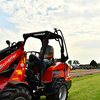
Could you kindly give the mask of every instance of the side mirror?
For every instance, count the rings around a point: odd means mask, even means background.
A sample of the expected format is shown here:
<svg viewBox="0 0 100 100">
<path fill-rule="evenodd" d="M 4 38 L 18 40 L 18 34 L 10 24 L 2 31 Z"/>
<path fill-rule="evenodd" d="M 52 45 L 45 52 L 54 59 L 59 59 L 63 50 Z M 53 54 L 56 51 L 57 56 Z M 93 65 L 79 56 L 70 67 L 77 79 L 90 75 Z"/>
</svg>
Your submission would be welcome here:
<svg viewBox="0 0 100 100">
<path fill-rule="evenodd" d="M 8 40 L 6 40 L 6 42 L 9 46 L 10 48 L 10 41 Z"/>
</svg>

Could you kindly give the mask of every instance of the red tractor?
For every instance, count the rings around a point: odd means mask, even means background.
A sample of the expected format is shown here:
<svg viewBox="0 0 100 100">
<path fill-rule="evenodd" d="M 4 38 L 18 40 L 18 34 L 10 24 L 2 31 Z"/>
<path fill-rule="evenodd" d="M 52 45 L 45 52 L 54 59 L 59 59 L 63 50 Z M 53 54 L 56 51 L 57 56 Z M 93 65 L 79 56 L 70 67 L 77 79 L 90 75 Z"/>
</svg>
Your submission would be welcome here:
<svg viewBox="0 0 100 100">
<path fill-rule="evenodd" d="M 44 95 L 46 96 L 46 100 L 66 100 L 68 96 L 68 90 L 70 89 L 71 85 L 70 69 L 66 62 L 68 58 L 68 55 L 66 46 L 64 38 L 62 33 L 61 30 L 59 30 L 55 29 L 54 32 L 46 31 L 37 32 L 31 33 L 23 34 L 24 41 L 20 41 L 17 43 L 13 42 L 12 44 L 8 39 L 6 42 L 8 45 L 8 47 L 0 51 L 0 100 L 39 100 L 40 96 Z M 53 58 L 52 63 L 52 64 L 47 66 L 45 71 L 43 74 L 43 62 L 46 45 L 48 38 L 49 40 L 53 39 L 58 42 L 61 49 L 61 58 L 59 62 L 55 62 Z M 44 46 L 43 53 L 41 57 L 41 62 L 39 65 L 37 64 L 39 59 L 35 54 L 39 54 L 39 52 L 35 51 L 24 51 L 24 48 L 26 41 L 29 37 L 37 38 L 38 39 L 42 42 L 43 39 L 45 39 L 45 43 L 42 45 Z M 26 68 L 27 60 L 27 56 L 28 52 L 30 54 L 28 59 L 29 59 L 27 67 Z"/>
</svg>

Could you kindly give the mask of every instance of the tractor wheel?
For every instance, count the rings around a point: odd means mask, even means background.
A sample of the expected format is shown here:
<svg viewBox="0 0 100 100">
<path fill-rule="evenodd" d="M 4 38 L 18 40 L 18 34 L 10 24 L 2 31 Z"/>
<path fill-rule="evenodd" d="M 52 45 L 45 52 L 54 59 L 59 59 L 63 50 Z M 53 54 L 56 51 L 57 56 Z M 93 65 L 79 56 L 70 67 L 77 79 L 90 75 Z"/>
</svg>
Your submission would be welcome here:
<svg viewBox="0 0 100 100">
<path fill-rule="evenodd" d="M 53 89 L 52 90 L 52 94 L 46 97 L 47 100 L 67 100 L 68 94 L 67 84 L 64 79 L 58 79 L 55 84 Z"/>
<path fill-rule="evenodd" d="M 24 87 L 20 86 L 14 87 L 16 86 L 12 87 L 8 87 L 4 88 L 0 94 L 0 100 L 32 100 L 32 95 L 31 97 L 30 92 Z"/>
</svg>

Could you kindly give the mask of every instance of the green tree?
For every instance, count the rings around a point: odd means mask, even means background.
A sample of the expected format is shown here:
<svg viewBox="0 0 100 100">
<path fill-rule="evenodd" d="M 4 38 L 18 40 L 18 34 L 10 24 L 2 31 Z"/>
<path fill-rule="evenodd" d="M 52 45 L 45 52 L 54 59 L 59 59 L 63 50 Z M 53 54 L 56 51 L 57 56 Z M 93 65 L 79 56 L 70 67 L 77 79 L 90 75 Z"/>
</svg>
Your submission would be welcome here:
<svg viewBox="0 0 100 100">
<path fill-rule="evenodd" d="M 90 65 L 94 67 L 95 68 L 99 67 L 98 66 L 97 62 L 94 60 L 93 59 L 90 63 Z"/>
<path fill-rule="evenodd" d="M 74 60 L 73 63 L 74 64 L 80 64 L 78 60 Z"/>
<path fill-rule="evenodd" d="M 69 60 L 68 62 L 71 66 L 72 64 L 72 60 Z"/>
</svg>

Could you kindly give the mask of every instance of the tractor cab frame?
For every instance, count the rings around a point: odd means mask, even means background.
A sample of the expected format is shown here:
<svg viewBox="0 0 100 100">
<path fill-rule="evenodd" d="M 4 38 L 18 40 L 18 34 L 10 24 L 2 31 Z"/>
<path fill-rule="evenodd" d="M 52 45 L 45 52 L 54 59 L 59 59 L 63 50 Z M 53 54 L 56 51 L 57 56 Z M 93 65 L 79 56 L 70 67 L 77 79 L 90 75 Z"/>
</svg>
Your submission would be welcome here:
<svg viewBox="0 0 100 100">
<path fill-rule="evenodd" d="M 40 82 L 39 80 L 40 84 L 44 83 L 42 82 L 42 78 L 43 72 L 42 74 L 43 70 L 43 63 L 44 55 L 46 48 L 47 40 L 50 39 L 54 39 L 59 42 L 59 45 L 61 49 L 61 62 L 65 62 L 64 63 L 68 60 L 68 56 L 67 49 L 64 37 L 61 30 L 57 30 L 55 27 L 54 32 L 55 33 L 48 31 L 43 31 L 31 33 L 23 34 L 24 42 L 24 46 L 25 44 L 27 40 L 27 39 L 31 37 L 40 39 L 42 43 L 42 40 L 45 39 L 45 41 L 43 46 L 44 48 L 43 49 L 43 53 L 41 57 L 40 72 Z M 65 54 L 66 52 L 66 56 Z M 60 34 L 62 35 L 59 35 Z"/>
</svg>

